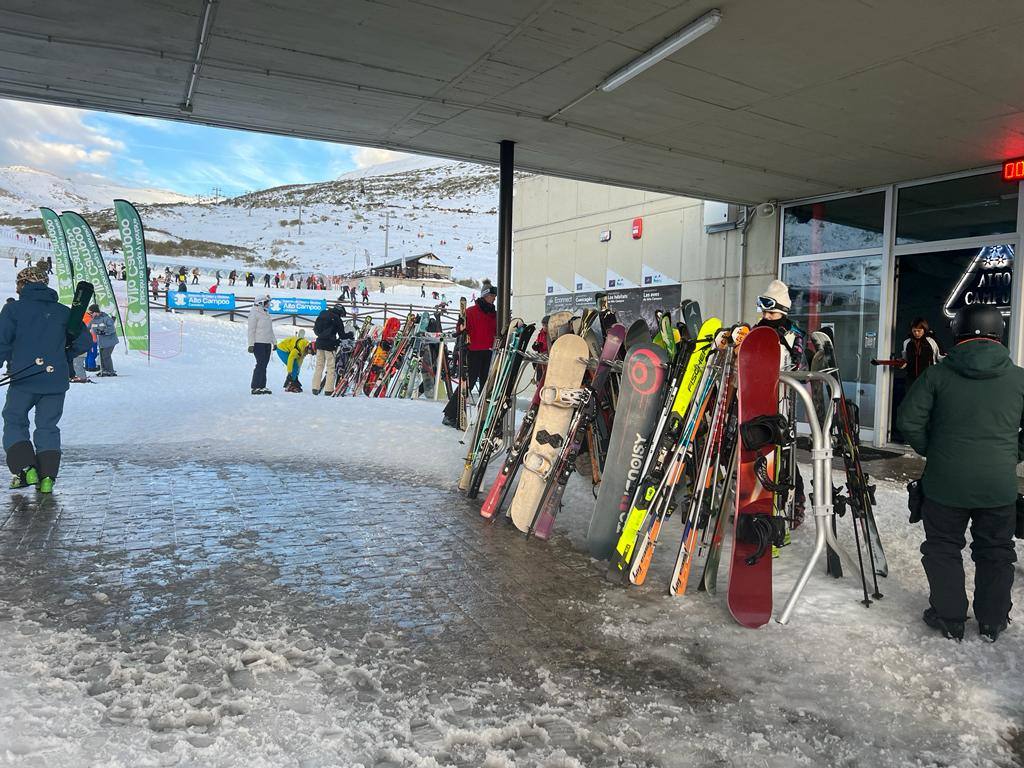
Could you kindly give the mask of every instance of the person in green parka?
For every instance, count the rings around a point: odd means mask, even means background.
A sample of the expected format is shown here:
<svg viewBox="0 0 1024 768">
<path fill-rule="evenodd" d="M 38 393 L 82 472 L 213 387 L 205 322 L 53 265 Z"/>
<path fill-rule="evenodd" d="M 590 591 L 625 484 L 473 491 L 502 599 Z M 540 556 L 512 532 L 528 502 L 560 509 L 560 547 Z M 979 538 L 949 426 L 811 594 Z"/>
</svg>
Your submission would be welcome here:
<svg viewBox="0 0 1024 768">
<path fill-rule="evenodd" d="M 951 324 L 955 345 L 942 362 L 928 367 L 908 392 L 898 411 L 897 426 L 913 448 L 927 460 L 921 484 L 924 495 L 922 515 L 926 539 L 921 546 L 922 562 L 930 586 L 930 604 L 923 617 L 926 624 L 959 641 L 964 635 L 968 606 L 962 557 L 968 523 L 972 533 L 972 558 L 975 563 L 974 613 L 982 636 L 992 641 L 1008 626 L 1016 555 L 1014 542 L 1017 490 L 1016 466 L 1024 456 L 1024 370 L 1011 362 L 1008 349 L 1001 343 L 1005 324 L 999 311 L 990 305 L 970 305 L 958 311 Z"/>
</svg>

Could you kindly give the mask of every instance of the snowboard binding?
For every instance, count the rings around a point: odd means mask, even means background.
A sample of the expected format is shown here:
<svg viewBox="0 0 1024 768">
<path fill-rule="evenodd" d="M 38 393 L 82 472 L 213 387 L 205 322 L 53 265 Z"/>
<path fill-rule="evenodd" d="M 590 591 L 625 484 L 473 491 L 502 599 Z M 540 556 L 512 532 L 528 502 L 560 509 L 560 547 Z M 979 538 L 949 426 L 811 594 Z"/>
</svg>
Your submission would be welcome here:
<svg viewBox="0 0 1024 768">
<path fill-rule="evenodd" d="M 768 445 L 783 447 L 791 445 L 795 442 L 796 438 L 794 427 L 786 417 L 780 414 L 773 414 L 769 415 L 758 416 L 743 423 L 739 426 L 740 435 L 744 448 L 749 451 L 756 451 Z"/>
<path fill-rule="evenodd" d="M 743 561 L 749 566 L 754 565 L 774 547 L 784 547 L 786 531 L 786 523 L 785 518 L 767 513 L 742 515 L 737 518 L 736 539 L 744 543 L 757 546 L 757 550 Z"/>
</svg>

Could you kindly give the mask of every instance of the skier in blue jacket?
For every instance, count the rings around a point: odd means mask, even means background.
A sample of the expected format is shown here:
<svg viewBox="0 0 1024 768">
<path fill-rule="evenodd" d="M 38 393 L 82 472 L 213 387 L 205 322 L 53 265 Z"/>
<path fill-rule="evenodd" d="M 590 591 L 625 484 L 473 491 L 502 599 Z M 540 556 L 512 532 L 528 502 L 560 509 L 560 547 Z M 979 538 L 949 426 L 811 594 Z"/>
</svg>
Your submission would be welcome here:
<svg viewBox="0 0 1024 768">
<path fill-rule="evenodd" d="M 67 339 L 69 308 L 58 303 L 57 293 L 47 286 L 47 273 L 35 267 L 28 267 L 17 274 L 18 300 L 5 305 L 0 313 L 0 365 L 6 363 L 11 380 L 3 410 L 3 446 L 8 466 L 13 474 L 11 489 L 35 484 L 42 493 L 51 493 L 59 469 L 61 450 L 59 423 L 62 413 L 70 376 L 69 358 L 85 353 L 91 344 L 91 337 L 84 327 L 74 340 Z M 30 440 L 29 412 L 34 409 L 35 431 Z"/>
</svg>

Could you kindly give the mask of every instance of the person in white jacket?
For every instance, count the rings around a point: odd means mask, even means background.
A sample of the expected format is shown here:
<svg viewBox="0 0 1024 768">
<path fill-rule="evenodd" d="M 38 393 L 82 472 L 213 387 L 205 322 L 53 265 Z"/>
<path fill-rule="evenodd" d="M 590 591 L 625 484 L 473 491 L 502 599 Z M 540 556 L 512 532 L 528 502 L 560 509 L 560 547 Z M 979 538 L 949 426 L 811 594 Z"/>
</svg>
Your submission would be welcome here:
<svg viewBox="0 0 1024 768">
<path fill-rule="evenodd" d="M 266 370 L 273 350 L 277 342 L 273 327 L 273 323 L 268 311 L 270 296 L 264 295 L 256 300 L 250 311 L 248 319 L 248 351 L 255 356 L 256 360 L 251 382 L 251 394 L 271 394 L 271 390 L 266 387 Z"/>
</svg>

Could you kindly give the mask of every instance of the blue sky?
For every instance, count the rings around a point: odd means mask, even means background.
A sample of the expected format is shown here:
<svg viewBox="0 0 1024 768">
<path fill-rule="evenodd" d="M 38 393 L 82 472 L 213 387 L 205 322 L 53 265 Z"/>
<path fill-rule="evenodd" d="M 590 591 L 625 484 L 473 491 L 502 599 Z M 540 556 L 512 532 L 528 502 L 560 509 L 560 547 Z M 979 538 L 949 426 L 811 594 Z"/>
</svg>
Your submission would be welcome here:
<svg viewBox="0 0 1024 768">
<path fill-rule="evenodd" d="M 321 181 L 334 178 L 344 172 L 402 157 L 397 153 L 379 150 L 166 121 L 0 99 L 0 165 L 25 165 L 69 177 L 102 177 L 133 186 L 162 188 L 190 195 L 208 195 L 217 186 L 225 196 L 285 184 Z"/>
</svg>

